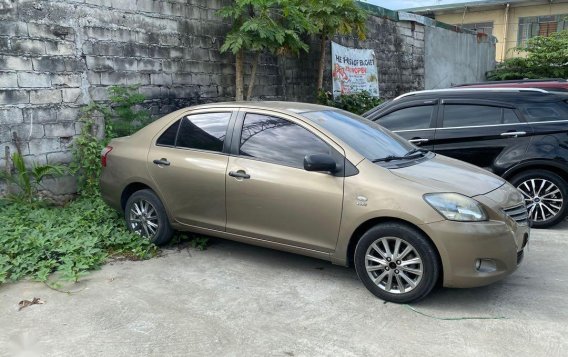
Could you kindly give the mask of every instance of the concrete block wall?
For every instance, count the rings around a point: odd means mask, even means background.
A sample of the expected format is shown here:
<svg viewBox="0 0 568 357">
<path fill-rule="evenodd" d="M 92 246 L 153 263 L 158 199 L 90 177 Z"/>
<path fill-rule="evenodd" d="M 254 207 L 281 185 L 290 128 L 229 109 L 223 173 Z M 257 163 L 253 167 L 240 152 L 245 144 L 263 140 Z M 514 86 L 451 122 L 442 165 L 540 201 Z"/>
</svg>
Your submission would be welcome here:
<svg viewBox="0 0 568 357">
<path fill-rule="evenodd" d="M 208 0 L 101 0 L 20 1 L 3 1 L 0 5 L 0 147 L 2 151 L 0 167 L 4 167 L 3 148 L 8 145 L 13 153 L 17 150 L 14 140 L 14 132 L 20 140 L 18 147 L 28 163 L 68 163 L 71 159 L 70 147 L 74 137 L 80 133 L 80 125 L 77 121 L 82 106 L 92 101 L 106 101 L 108 86 L 137 84 L 148 99 L 146 106 L 155 117 L 179 108 L 203 102 L 230 100 L 234 97 L 234 59 L 229 55 L 221 55 L 219 48 L 229 26 L 214 14 L 228 1 Z M 270 99 L 280 93 L 275 87 L 278 70 L 274 59 L 263 59 L 258 75 L 258 91 Z"/>
<path fill-rule="evenodd" d="M 224 0 L 0 0 L 0 150 L 0 169 L 5 166 L 3 151 L 7 145 L 13 153 L 16 149 L 14 134 L 20 139 L 18 146 L 28 163 L 67 163 L 72 159 L 70 150 L 74 139 L 80 132 L 80 125 L 77 121 L 82 106 L 93 101 L 106 101 L 108 86 L 137 84 L 148 99 L 145 105 L 155 117 L 196 103 L 233 100 L 235 75 L 234 56 L 220 53 L 219 49 L 230 26 L 216 15 L 216 11 L 231 1 Z M 391 98 L 408 91 L 423 89 L 428 74 L 425 70 L 425 55 L 428 44 L 423 25 L 407 22 L 399 22 L 379 12 L 369 18 L 367 40 L 363 41 L 350 37 L 337 37 L 333 40 L 346 46 L 374 49 L 377 56 L 381 97 Z M 314 38 L 309 53 L 298 57 L 278 58 L 268 55 L 261 56 L 255 85 L 254 98 L 262 100 L 289 100 L 314 101 L 320 45 Z M 328 46 L 325 87 L 331 89 L 331 52 Z M 446 65 L 457 71 L 468 62 L 467 57 L 457 62 L 447 61 Z M 251 69 L 249 58 L 244 68 L 246 85 Z M 450 37 L 458 34 L 445 29 L 438 29 Z M 487 57 L 481 49 L 474 56 Z"/>
<path fill-rule="evenodd" d="M 425 30 L 423 25 L 406 22 L 398 22 L 384 17 L 370 16 L 367 25 L 367 40 L 362 40 L 349 36 L 335 36 L 332 41 L 348 47 L 375 49 L 379 75 L 379 87 L 381 97 L 389 99 L 410 91 L 424 89 L 425 73 L 424 67 L 425 47 Z M 319 63 L 320 43 L 312 40 L 310 53 L 306 57 L 281 59 L 280 67 L 285 97 L 290 100 L 309 101 L 315 100 L 316 84 Z M 324 87 L 327 91 L 332 89 L 331 43 L 326 48 L 326 68 L 324 74 Z"/>
</svg>

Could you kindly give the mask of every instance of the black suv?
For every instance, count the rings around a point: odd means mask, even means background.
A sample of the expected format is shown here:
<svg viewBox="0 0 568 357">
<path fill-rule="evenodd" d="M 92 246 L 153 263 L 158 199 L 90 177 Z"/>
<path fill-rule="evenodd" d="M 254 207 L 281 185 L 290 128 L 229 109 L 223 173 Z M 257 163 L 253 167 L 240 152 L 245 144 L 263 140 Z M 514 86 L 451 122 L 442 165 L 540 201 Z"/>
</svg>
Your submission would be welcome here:
<svg viewBox="0 0 568 357">
<path fill-rule="evenodd" d="M 508 180 L 524 193 L 528 210 L 534 227 L 549 227 L 563 220 L 567 214 L 568 188 L 568 96 L 554 94 L 538 89 L 448 89 L 416 92 L 405 94 L 362 115 L 397 133 L 422 148 L 480 166 Z"/>
</svg>

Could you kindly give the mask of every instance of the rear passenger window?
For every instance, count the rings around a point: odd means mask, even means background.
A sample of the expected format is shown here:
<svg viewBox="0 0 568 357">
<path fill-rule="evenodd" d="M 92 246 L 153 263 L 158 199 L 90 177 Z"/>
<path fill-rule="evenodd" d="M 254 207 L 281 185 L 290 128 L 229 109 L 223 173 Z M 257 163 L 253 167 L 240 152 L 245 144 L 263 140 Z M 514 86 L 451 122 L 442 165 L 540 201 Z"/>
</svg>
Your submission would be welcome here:
<svg viewBox="0 0 568 357">
<path fill-rule="evenodd" d="M 176 145 L 178 147 L 188 148 L 218 152 L 222 152 L 223 146 L 227 131 L 228 124 L 232 113 L 202 113 L 188 116 L 182 119 L 179 130 Z"/>
<path fill-rule="evenodd" d="M 429 106 L 420 106 L 401 109 L 388 114 L 376 121 L 381 125 L 392 131 L 406 130 L 425 129 L 430 128 L 431 118 L 435 107 L 431 105 Z"/>
<path fill-rule="evenodd" d="M 526 117 L 529 122 L 557 121 L 560 120 L 568 120 L 568 106 L 564 103 L 533 103 L 523 104 L 520 106 L 521 110 Z"/>
<path fill-rule="evenodd" d="M 156 143 L 157 145 L 166 146 L 175 146 L 176 135 L 177 135 L 179 125 L 181 120 L 178 120 L 165 131 L 162 134 L 158 139 Z"/>
<path fill-rule="evenodd" d="M 456 105 L 446 104 L 444 107 L 443 127 L 447 128 L 456 127 L 474 126 L 495 125 L 504 124 L 506 119 L 508 122 L 518 122 L 518 119 L 512 110 L 496 107 L 477 105 Z M 506 111 L 510 111 L 506 114 L 504 112 Z"/>
</svg>

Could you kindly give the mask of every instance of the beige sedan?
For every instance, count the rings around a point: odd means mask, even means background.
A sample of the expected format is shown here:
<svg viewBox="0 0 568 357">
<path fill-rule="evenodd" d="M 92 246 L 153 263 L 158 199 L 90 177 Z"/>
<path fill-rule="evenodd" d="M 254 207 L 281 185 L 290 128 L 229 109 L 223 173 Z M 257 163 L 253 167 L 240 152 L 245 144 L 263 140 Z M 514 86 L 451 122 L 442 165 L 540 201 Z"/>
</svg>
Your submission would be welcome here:
<svg viewBox="0 0 568 357">
<path fill-rule="evenodd" d="M 353 265 L 365 286 L 375 295 L 385 300 L 404 303 L 424 298 L 438 284 L 449 287 L 471 287 L 489 284 L 505 277 L 517 268 L 529 239 L 529 224 L 523 198 L 516 189 L 499 177 L 474 166 L 417 148 L 396 135 L 372 122 L 347 112 L 328 107 L 301 103 L 266 102 L 211 104 L 179 110 L 158 120 L 131 136 L 112 140 L 102 153 L 101 189 L 104 200 L 111 206 L 124 212 L 128 228 L 158 244 L 167 243 L 175 230 L 199 233 L 287 251 L 327 260 L 340 265 Z"/>
</svg>

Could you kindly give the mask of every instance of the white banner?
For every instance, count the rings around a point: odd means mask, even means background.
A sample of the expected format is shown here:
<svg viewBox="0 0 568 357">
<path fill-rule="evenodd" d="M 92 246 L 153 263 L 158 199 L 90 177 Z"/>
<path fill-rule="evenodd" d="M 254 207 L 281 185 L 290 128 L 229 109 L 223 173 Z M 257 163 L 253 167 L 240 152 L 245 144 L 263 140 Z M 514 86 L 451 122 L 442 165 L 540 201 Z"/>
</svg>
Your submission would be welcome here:
<svg viewBox="0 0 568 357">
<path fill-rule="evenodd" d="M 374 50 L 366 49 L 357 49 L 345 47 L 333 42 L 332 43 L 332 66 L 333 94 L 335 97 L 343 94 L 352 94 L 367 91 L 372 96 L 379 97 L 378 73 L 377 68 Z"/>
</svg>

